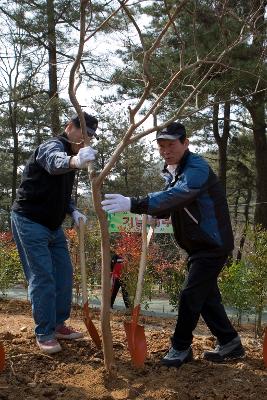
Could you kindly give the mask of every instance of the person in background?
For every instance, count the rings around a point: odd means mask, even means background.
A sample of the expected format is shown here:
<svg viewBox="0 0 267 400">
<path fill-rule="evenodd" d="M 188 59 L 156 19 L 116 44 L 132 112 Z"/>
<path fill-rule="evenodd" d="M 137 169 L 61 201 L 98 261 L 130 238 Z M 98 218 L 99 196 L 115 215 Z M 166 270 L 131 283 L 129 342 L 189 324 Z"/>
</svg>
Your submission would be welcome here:
<svg viewBox="0 0 267 400">
<path fill-rule="evenodd" d="M 121 278 L 122 272 L 124 266 L 123 262 L 123 258 L 119 256 L 116 254 L 114 254 L 111 259 L 111 276 L 112 280 L 111 297 L 111 307 L 112 309 L 118 292 L 121 286 L 122 291 L 122 295 L 125 306 L 127 309 L 130 307 L 129 296 L 126 288 L 124 283 Z"/>
<path fill-rule="evenodd" d="M 166 182 L 166 190 L 150 193 L 144 197 L 126 197 L 119 194 L 106 194 L 102 204 L 104 210 L 112 213 L 126 211 L 139 214 L 147 214 L 160 218 L 171 217 L 175 238 L 179 246 L 188 253 L 188 274 L 180 296 L 178 315 L 175 331 L 171 339 L 172 344 L 168 352 L 161 361 L 163 365 L 179 367 L 193 358 L 192 348 L 193 332 L 201 315 L 211 332 L 217 339 L 217 345 L 214 351 L 204 351 L 204 358 L 209 361 L 220 362 L 244 357 L 245 352 L 238 334 L 232 325 L 223 306 L 217 282 L 218 276 L 232 252 L 234 245 L 233 235 L 225 192 L 217 177 L 207 162 L 200 156 L 189 151 L 189 142 L 184 125 L 179 122 L 173 122 L 162 130 L 157 132 L 156 137 L 159 152 L 165 161 L 163 172 Z"/>
<path fill-rule="evenodd" d="M 27 282 L 35 326 L 35 332 L 37 344 L 42 351 L 49 354 L 56 353 L 62 349 L 57 339 L 78 339 L 84 335 L 64 323 L 70 316 L 72 296 L 72 280 L 73 270 L 65 236 L 61 226 L 67 214 L 71 215 L 77 226 L 81 217 L 86 223 L 86 217 L 77 210 L 71 198 L 76 171 L 87 166 L 89 162 L 94 160 L 96 152 L 91 146 L 85 147 L 78 116 L 74 116 L 68 123 L 63 134 L 52 138 L 38 146 L 29 159 L 23 172 L 22 178 L 12 210 L 11 217 L 13 236 L 16 243 Z M 94 136 L 98 125 L 98 119 L 84 112 L 88 136 Z"/>
</svg>

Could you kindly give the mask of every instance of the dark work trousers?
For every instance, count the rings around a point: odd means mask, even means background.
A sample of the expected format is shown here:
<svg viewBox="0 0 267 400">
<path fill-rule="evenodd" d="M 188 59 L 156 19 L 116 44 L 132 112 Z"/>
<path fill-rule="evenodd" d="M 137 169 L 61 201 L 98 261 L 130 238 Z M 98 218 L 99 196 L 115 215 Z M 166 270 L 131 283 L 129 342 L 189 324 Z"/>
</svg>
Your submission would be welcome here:
<svg viewBox="0 0 267 400">
<path fill-rule="evenodd" d="M 124 285 L 119 278 L 114 278 L 113 281 L 111 295 L 111 306 L 113 309 L 113 305 L 115 301 L 115 299 L 120 288 L 121 286 L 122 290 L 122 295 L 124 303 L 126 308 L 129 308 L 130 306 L 129 298 L 128 293 Z"/>
<path fill-rule="evenodd" d="M 185 281 L 184 286 L 181 292 L 179 305 L 177 322 L 174 334 L 172 338 L 172 345 L 177 350 L 182 350 L 186 349 L 191 345 L 193 338 L 192 332 L 196 328 L 200 315 L 201 315 L 213 335 L 217 338 L 218 342 L 222 345 L 227 343 L 238 335 L 228 318 L 221 300 L 221 295 L 218 287 L 217 280 L 219 274 L 226 262 L 227 257 L 220 257 L 218 258 L 199 258 L 188 262 L 188 275 Z"/>
</svg>

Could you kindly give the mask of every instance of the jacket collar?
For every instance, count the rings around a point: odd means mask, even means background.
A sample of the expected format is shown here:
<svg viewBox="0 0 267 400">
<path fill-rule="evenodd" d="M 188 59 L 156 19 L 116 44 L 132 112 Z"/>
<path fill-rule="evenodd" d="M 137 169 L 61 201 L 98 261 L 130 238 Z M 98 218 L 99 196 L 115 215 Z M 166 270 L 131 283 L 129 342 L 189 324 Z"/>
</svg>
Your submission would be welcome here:
<svg viewBox="0 0 267 400">
<path fill-rule="evenodd" d="M 188 158 L 191 153 L 189 150 L 190 149 L 187 149 L 184 154 L 181 160 L 179 165 L 178 166 L 176 171 L 180 172 L 179 173 L 183 170 L 185 165 Z"/>
<path fill-rule="evenodd" d="M 175 173 L 176 175 L 180 174 L 184 167 L 187 159 L 190 153 L 189 149 L 187 149 L 184 154 L 177 167 Z M 162 168 L 162 173 L 165 175 L 171 175 L 167 168 L 167 164 L 165 162 L 163 169 Z"/>
<path fill-rule="evenodd" d="M 68 141 L 68 138 L 65 132 L 64 133 L 58 136 L 57 138 L 64 144 L 66 151 L 68 155 L 74 155 L 73 151 L 72 153 L 71 145 Z"/>
</svg>

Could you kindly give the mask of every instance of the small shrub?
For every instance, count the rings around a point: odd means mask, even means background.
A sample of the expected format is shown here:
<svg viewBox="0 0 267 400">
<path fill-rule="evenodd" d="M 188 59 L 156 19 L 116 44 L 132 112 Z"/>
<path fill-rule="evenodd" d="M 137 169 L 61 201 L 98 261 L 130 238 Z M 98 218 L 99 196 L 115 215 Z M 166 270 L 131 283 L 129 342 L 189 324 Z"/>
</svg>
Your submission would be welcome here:
<svg viewBox="0 0 267 400">
<path fill-rule="evenodd" d="M 2 232 L 0 235 L 0 291 L 5 294 L 7 290 L 22 281 L 25 281 L 22 268 L 20 261 L 19 255 L 14 242 L 12 239 L 12 235 L 11 232 Z"/>
</svg>

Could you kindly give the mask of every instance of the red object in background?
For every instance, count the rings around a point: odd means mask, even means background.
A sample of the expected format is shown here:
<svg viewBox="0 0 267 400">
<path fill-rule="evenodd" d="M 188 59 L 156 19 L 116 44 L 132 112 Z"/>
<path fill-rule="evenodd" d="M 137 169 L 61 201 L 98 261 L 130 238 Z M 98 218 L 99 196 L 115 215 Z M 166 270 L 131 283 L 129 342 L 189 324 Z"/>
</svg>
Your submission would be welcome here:
<svg viewBox="0 0 267 400">
<path fill-rule="evenodd" d="M 123 267 L 124 267 L 122 259 L 118 259 L 116 263 L 114 265 L 112 273 L 112 277 L 116 279 L 120 279 L 122 272 Z"/>
</svg>

